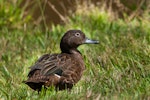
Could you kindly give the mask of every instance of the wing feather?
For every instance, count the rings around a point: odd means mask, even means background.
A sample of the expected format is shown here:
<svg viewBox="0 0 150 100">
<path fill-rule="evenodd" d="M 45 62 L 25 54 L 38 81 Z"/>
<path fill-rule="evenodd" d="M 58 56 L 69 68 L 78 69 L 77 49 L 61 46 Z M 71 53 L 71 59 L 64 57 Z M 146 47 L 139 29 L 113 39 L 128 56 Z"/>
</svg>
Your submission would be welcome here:
<svg viewBox="0 0 150 100">
<path fill-rule="evenodd" d="M 33 74 L 35 70 L 40 70 L 40 75 L 44 75 L 46 76 L 52 74 L 56 74 L 61 75 L 64 69 L 63 69 L 65 65 L 66 61 L 69 61 L 67 55 L 65 57 L 63 54 L 63 56 L 60 54 L 51 54 L 53 55 L 49 54 L 46 54 L 44 55 L 40 58 L 39 58 L 35 64 L 36 65 L 31 66 L 30 69 L 31 69 L 28 75 L 29 77 L 33 75 L 31 74 Z M 65 58 L 66 58 L 67 58 L 66 60 Z"/>
</svg>

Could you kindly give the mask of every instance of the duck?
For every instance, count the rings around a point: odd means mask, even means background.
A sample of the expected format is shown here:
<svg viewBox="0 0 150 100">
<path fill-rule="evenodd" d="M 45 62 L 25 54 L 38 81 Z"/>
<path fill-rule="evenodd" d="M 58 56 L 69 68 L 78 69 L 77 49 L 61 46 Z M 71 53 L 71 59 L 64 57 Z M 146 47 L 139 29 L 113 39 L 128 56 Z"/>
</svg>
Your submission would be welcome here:
<svg viewBox="0 0 150 100">
<path fill-rule="evenodd" d="M 84 59 L 83 59 L 82 55 L 78 49 L 77 49 L 80 45 L 85 44 L 97 44 L 100 42 L 96 40 L 92 40 L 86 37 L 84 33 L 80 30 L 68 30 L 63 36 L 61 40 L 60 45 L 61 53 L 55 54 L 45 54 L 38 59 L 35 63 L 35 64 L 30 67 L 30 70 L 27 77 L 27 78 L 28 79 L 23 82 L 28 85 L 31 89 L 38 91 L 38 92 L 41 91 L 42 87 L 46 87 L 45 88 L 54 86 L 56 90 L 64 90 L 66 89 L 71 90 L 73 87 L 81 78 L 85 69 Z"/>
</svg>

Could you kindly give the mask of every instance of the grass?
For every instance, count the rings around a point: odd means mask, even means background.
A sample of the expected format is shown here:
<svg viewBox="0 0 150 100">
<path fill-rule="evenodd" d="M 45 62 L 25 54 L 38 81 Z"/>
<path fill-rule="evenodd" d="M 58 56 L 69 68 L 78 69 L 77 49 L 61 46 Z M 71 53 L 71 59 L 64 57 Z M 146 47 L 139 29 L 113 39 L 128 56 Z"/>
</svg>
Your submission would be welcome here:
<svg viewBox="0 0 150 100">
<path fill-rule="evenodd" d="M 150 99 L 150 35 L 150 31 L 149 21 L 144 19 L 140 20 L 135 19 L 129 22 L 126 22 L 120 19 L 115 21 L 111 21 L 108 15 L 104 12 L 100 13 L 95 9 L 84 14 L 77 12 L 71 17 L 69 22 L 63 26 L 59 25 L 57 26 L 53 26 L 51 30 L 44 32 L 39 28 L 30 29 L 26 30 L 20 29 L 9 29 L 5 24 L 0 31 L 0 83 L 0 99 L 5 100 L 5 99 L 10 100 L 47 100 L 54 99 L 75 100 L 82 99 L 80 100 L 107 99 Z M 81 29 L 88 37 L 96 39 L 100 41 L 100 44 L 96 45 L 84 45 L 79 48 L 83 55 L 86 65 L 86 69 L 82 78 L 77 85 L 75 85 L 71 92 L 65 91 L 56 92 L 53 87 L 49 88 L 46 92 L 44 90 L 39 94 L 30 89 L 27 85 L 23 84 L 22 81 L 27 79 L 27 75 L 29 71 L 28 67 L 29 67 L 42 55 L 46 53 L 60 53 L 59 47 L 60 37 L 69 29 Z"/>
</svg>

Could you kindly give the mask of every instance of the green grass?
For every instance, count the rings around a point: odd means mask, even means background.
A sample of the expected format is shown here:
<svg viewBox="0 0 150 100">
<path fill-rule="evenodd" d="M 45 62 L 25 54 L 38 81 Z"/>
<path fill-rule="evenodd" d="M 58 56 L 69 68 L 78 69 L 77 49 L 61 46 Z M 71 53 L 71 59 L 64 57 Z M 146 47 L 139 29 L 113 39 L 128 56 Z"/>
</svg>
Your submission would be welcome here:
<svg viewBox="0 0 150 100">
<path fill-rule="evenodd" d="M 64 100 L 76 100 L 80 99 L 83 100 L 90 99 L 88 100 L 99 99 L 133 99 L 150 99 L 150 34 L 150 21 L 142 19 L 141 21 L 135 19 L 130 22 L 126 22 L 120 19 L 114 21 L 110 21 L 108 15 L 104 13 L 100 13 L 96 10 L 95 12 L 90 12 L 86 15 L 77 13 L 71 17 L 69 22 L 65 26 L 57 25 L 59 26 L 54 26 L 48 31 L 44 32 L 39 28 L 30 29 L 26 30 L 20 29 L 16 29 L 10 30 L 5 24 L 0 31 L 0 95 L 0 99 L 9 100 L 51 100 L 59 99 Z M 80 29 L 90 38 L 99 40 L 101 44 L 95 45 L 84 45 L 79 48 L 83 55 L 86 65 L 86 69 L 81 80 L 74 87 L 71 92 L 66 91 L 62 91 L 56 92 L 53 88 L 49 88 L 46 92 L 44 90 L 39 94 L 30 89 L 27 85 L 23 84 L 22 81 L 27 79 L 27 75 L 29 71 L 28 67 L 29 67 L 42 55 L 46 53 L 60 53 L 59 44 L 61 37 L 68 29 Z"/>
</svg>

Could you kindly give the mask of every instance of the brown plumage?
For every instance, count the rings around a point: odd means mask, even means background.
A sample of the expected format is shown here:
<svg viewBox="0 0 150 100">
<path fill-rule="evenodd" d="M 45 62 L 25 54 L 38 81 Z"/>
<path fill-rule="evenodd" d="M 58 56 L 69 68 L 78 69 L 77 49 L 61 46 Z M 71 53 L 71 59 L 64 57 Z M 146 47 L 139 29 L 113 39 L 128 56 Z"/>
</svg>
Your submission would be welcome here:
<svg viewBox="0 0 150 100">
<path fill-rule="evenodd" d="M 97 41 L 91 40 L 87 38 L 86 37 L 84 33 L 79 30 L 70 30 L 65 33 L 61 40 L 60 47 L 62 52 L 59 54 L 46 54 L 39 58 L 35 64 L 36 65 L 34 65 L 30 67 L 30 71 L 28 75 L 28 79 L 24 82 L 33 89 L 39 91 L 41 90 L 42 86 L 47 87 L 51 86 L 55 86 L 55 87 L 57 90 L 70 89 L 79 81 L 85 68 L 84 62 L 80 52 L 77 49 L 78 46 L 82 44 L 86 44 L 90 43 L 92 44 L 96 44 L 99 42 Z"/>
</svg>

